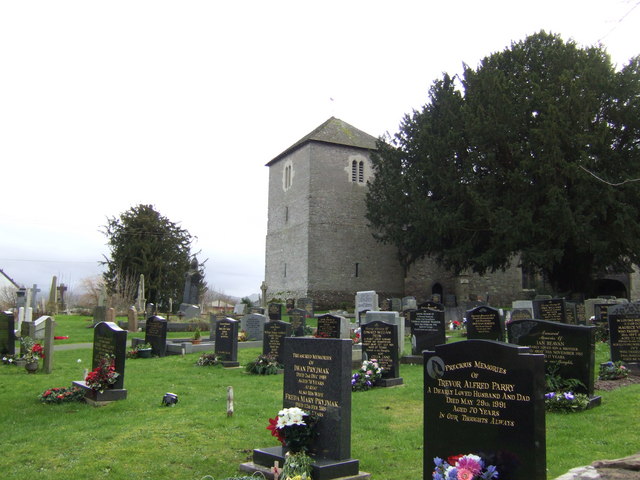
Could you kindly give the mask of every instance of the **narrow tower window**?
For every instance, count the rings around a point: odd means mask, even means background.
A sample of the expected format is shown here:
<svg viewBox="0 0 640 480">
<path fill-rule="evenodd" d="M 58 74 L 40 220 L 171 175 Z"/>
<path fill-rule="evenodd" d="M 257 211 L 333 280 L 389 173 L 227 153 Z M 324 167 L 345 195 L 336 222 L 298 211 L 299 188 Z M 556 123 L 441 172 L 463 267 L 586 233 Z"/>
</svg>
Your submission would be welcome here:
<svg viewBox="0 0 640 480">
<path fill-rule="evenodd" d="M 359 275 L 359 263 L 355 263 L 355 277 L 358 277 Z"/>
<path fill-rule="evenodd" d="M 358 182 L 360 183 L 364 183 L 364 162 L 362 161 L 359 162 L 358 175 Z"/>
<path fill-rule="evenodd" d="M 352 179 L 351 177 L 352 182 L 356 182 L 357 180 L 357 162 L 358 161 L 354 160 L 352 162 Z"/>
</svg>

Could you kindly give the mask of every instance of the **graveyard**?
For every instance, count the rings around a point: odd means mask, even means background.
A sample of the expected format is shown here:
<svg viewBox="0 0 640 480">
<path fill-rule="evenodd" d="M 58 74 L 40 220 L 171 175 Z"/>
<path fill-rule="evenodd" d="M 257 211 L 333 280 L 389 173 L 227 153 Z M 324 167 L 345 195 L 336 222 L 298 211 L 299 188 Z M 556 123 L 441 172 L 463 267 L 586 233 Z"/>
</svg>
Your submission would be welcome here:
<svg viewBox="0 0 640 480">
<path fill-rule="evenodd" d="M 41 403 L 37 397 L 50 388 L 68 386 L 92 368 L 94 331 L 85 317 L 57 315 L 55 334 L 64 337 L 56 345 L 75 344 L 80 348 L 56 349 L 52 372 L 29 374 L 14 366 L 0 366 L 4 455 L 2 462 L 5 478 L 125 478 L 171 478 L 200 479 L 208 475 L 217 480 L 241 476 L 240 467 L 280 448 L 267 429 L 268 422 L 283 406 L 283 390 L 301 389 L 288 375 L 249 375 L 241 368 L 263 352 L 251 342 L 240 342 L 240 348 L 228 350 L 223 339 L 218 337 L 220 357 L 231 364 L 207 367 L 195 366 L 201 352 L 126 360 L 126 398 L 97 407 L 77 402 L 50 405 Z M 474 437 L 468 448 L 479 448 L 477 442 L 489 444 L 476 421 L 445 423 L 434 430 L 425 430 L 425 368 L 433 368 L 419 363 L 400 363 L 391 355 L 383 360 L 393 365 L 387 379 L 389 388 L 374 388 L 365 392 L 349 392 L 349 428 L 337 436 L 349 445 L 330 444 L 338 458 L 356 459 L 356 468 L 376 479 L 431 478 L 429 456 L 453 437 Z M 546 456 L 546 461 L 531 478 L 554 479 L 575 467 L 636 454 L 640 439 L 637 429 L 629 428 L 629 420 L 637 417 L 637 399 L 640 394 L 640 383 L 618 387 L 612 382 L 599 384 L 592 368 L 588 391 L 601 399 L 599 406 L 574 414 L 547 412 L 541 421 L 539 405 L 527 420 L 510 417 L 509 406 L 499 404 L 499 416 L 532 433 L 528 438 L 521 432 L 508 441 L 521 444 L 523 449 L 531 452 L 533 444 L 543 442 L 547 448 L 533 455 L 532 463 Z M 391 312 L 368 312 L 363 317 L 363 335 L 372 351 L 384 357 L 392 344 L 399 342 L 397 325 L 381 321 Z M 304 319 L 326 337 L 341 331 L 340 317 L 321 316 Z M 597 341 L 593 352 L 595 365 L 608 361 L 611 355 L 608 344 Z M 426 304 L 418 316 L 414 335 L 428 328 L 433 316 Z M 409 328 L 402 337 L 404 357 L 416 357 Z M 468 338 L 460 330 L 446 330 L 446 347 Z M 345 342 L 305 337 L 302 347 L 312 352 L 318 342 Z M 177 396 L 179 402 L 169 409 L 161 404 L 164 395 L 170 391 Z M 128 332 L 127 349 L 133 340 L 153 340 L 143 332 Z M 227 390 L 230 385 L 235 393 L 233 415 L 227 413 Z M 264 329 L 271 347 L 277 348 L 276 329 Z M 283 315 L 283 325 L 299 324 L 302 316 L 296 311 L 292 319 Z M 521 348 L 505 344 L 507 364 L 513 365 L 512 352 Z M 223 322 L 224 332 L 237 334 L 238 323 Z M 484 326 L 493 312 L 486 310 L 475 312 Z M 324 387 L 318 391 L 329 405 L 334 400 Z M 168 339 L 185 337 L 185 332 L 165 332 Z M 284 406 L 295 404 L 300 399 L 290 396 L 284 399 Z M 334 439 L 336 428 L 348 428 L 343 424 L 324 434 Z M 439 406 L 440 411 L 454 412 L 454 406 Z M 159 461 L 148 461 L 150 455 L 161 455 Z M 446 357 L 440 347 L 433 347 L 438 355 Z M 344 391 L 336 402 L 347 402 Z M 150 334 L 160 329 L 150 322 Z M 519 374 L 508 382 L 521 381 Z M 350 375 L 352 365 L 344 368 Z M 517 387 L 524 394 L 526 386 Z"/>
</svg>

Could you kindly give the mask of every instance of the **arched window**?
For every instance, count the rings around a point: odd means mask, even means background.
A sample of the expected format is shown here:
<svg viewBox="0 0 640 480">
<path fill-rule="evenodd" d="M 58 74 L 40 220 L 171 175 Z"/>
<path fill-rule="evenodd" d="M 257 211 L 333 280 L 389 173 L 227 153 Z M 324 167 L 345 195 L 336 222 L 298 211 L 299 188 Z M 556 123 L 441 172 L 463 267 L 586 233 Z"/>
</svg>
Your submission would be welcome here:
<svg viewBox="0 0 640 480">
<path fill-rule="evenodd" d="M 358 182 L 360 183 L 364 183 L 364 162 L 362 161 L 359 162 L 358 175 Z"/>
<path fill-rule="evenodd" d="M 357 176 L 358 162 L 355 160 L 353 160 L 352 163 L 352 179 L 351 177 L 352 182 L 356 182 L 357 180 Z"/>
</svg>

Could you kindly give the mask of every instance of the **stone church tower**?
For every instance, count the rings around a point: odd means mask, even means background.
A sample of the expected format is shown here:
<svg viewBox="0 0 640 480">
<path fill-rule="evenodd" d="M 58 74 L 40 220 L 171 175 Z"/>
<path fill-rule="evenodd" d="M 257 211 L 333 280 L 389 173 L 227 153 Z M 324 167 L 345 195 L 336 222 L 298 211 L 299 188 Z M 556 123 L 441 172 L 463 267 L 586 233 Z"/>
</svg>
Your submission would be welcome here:
<svg viewBox="0 0 640 480">
<path fill-rule="evenodd" d="M 266 243 L 266 269 L 267 299 L 312 297 L 318 306 L 352 306 L 356 291 L 375 290 L 382 296 L 402 296 L 404 288 L 403 271 L 397 260 L 395 248 L 377 243 L 367 225 L 365 198 L 368 180 L 372 175 L 370 152 L 376 149 L 376 138 L 336 118 L 332 117 L 269 162 L 268 225 Z"/>
<path fill-rule="evenodd" d="M 516 299 L 531 299 L 538 293 L 547 293 L 535 277 L 521 269 L 516 257 L 508 269 L 481 276 L 470 272 L 456 275 L 444 269 L 428 258 L 416 261 L 405 274 L 397 259 L 395 247 L 375 242 L 365 217 L 367 181 L 373 177 L 370 155 L 376 148 L 376 138 L 338 119 L 332 117 L 269 162 L 268 226 L 267 231 L 265 277 L 267 287 L 266 299 L 313 298 L 318 308 L 335 307 L 352 308 L 356 291 L 375 290 L 380 298 L 415 296 L 420 303 L 436 295 L 448 306 L 461 306 L 476 299 L 489 300 L 493 306 L 506 306 Z M 597 281 L 596 293 L 632 299 L 640 297 L 640 276 L 637 270 L 631 274 L 603 275 Z"/>
</svg>

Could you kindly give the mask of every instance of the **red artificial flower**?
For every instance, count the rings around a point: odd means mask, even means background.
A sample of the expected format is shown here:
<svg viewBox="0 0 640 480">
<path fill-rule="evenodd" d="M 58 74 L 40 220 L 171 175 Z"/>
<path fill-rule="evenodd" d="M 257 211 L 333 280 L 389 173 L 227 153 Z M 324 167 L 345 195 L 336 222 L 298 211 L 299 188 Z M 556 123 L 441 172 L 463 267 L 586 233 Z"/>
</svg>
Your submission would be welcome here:
<svg viewBox="0 0 640 480">
<path fill-rule="evenodd" d="M 284 439 L 282 438 L 280 430 L 277 427 L 277 423 L 278 419 L 277 418 L 271 419 L 271 417 L 269 420 L 269 424 L 266 428 L 271 431 L 272 436 L 276 437 L 284 446 Z"/>
<path fill-rule="evenodd" d="M 67 339 L 70 337 L 66 336 L 54 336 L 54 340 L 58 340 Z"/>
<path fill-rule="evenodd" d="M 456 462 L 465 455 L 461 454 L 458 454 L 460 455 L 451 456 L 447 458 L 447 463 L 452 466 L 455 466 Z"/>
</svg>

